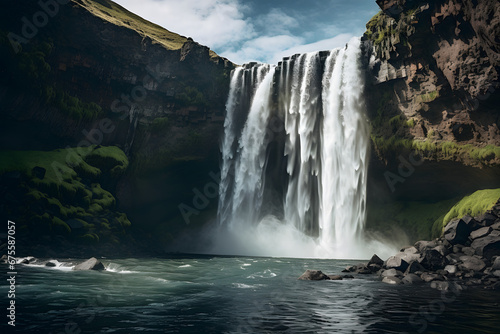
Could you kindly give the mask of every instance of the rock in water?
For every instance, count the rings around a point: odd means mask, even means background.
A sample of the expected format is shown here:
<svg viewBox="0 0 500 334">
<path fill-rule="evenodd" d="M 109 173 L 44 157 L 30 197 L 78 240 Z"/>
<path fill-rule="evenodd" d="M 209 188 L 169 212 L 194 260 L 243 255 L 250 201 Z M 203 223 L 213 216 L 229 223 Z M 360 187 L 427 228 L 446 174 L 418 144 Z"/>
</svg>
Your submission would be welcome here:
<svg viewBox="0 0 500 334">
<path fill-rule="evenodd" d="M 303 274 L 297 279 L 302 280 L 328 280 L 329 278 L 328 276 L 321 271 L 317 270 L 306 270 L 304 274 Z"/>
<path fill-rule="evenodd" d="M 388 276 L 383 278 L 382 282 L 389 284 L 393 284 L 395 285 L 400 284 L 402 283 L 401 279 L 398 278 L 393 276 Z"/>
<path fill-rule="evenodd" d="M 391 257 L 386 261 L 385 265 L 387 269 L 395 269 L 404 272 L 408 267 L 408 263 L 400 257 L 404 254 L 400 253 L 396 255 Z"/>
<path fill-rule="evenodd" d="M 384 262 L 382 259 L 375 254 L 374 254 L 368 263 L 367 267 L 368 266 L 372 265 L 372 264 L 380 266 L 383 266 Z"/>
<path fill-rule="evenodd" d="M 105 270 L 105 268 L 103 264 L 98 260 L 95 258 L 93 257 L 89 259 L 80 264 L 76 265 L 73 269 L 74 270 Z"/>
<path fill-rule="evenodd" d="M 403 285 L 404 284 L 408 284 L 423 283 L 423 281 L 418 275 L 410 273 L 411 274 L 407 274 L 402 280 Z"/>
</svg>

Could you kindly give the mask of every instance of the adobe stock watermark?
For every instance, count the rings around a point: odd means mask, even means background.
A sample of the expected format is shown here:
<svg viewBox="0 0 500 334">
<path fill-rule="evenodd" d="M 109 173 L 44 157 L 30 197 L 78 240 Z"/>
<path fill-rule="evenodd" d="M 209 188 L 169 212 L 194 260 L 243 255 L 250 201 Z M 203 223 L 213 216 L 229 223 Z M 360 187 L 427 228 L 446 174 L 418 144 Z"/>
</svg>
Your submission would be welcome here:
<svg viewBox="0 0 500 334">
<path fill-rule="evenodd" d="M 404 183 L 407 179 L 413 175 L 417 167 L 423 164 L 424 160 L 422 156 L 414 150 L 409 156 L 406 160 L 401 154 L 398 158 L 400 163 L 397 169 L 397 173 L 386 171 L 384 174 L 385 179 L 389 188 L 390 188 L 391 192 L 395 192 L 397 183 Z"/>
<path fill-rule="evenodd" d="M 461 293 L 461 288 L 454 287 L 449 290 L 442 290 L 440 298 L 430 301 L 428 305 L 419 307 L 419 312 L 412 314 L 409 318 L 408 322 L 416 329 L 418 333 L 424 333 L 428 328 L 429 323 L 436 321 L 437 317 L 443 313 L 446 309 L 446 305 L 455 302 Z"/>
<path fill-rule="evenodd" d="M 21 26 L 20 33 L 9 32 L 7 36 L 12 47 L 16 53 L 20 52 L 22 48 L 21 46 L 26 44 L 39 33 L 39 30 L 44 28 L 49 22 L 50 18 L 54 17 L 59 13 L 60 5 L 64 5 L 69 3 L 69 0 L 41 0 L 37 2 L 41 9 L 33 14 L 30 20 L 26 15 L 21 18 Z"/>
</svg>

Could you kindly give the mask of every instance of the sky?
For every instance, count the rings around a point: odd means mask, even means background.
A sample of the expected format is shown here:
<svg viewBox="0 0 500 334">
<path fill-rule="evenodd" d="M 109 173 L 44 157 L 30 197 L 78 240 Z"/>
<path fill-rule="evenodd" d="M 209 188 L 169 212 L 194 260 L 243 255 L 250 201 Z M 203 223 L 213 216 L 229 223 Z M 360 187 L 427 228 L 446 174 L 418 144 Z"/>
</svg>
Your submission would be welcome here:
<svg viewBox="0 0 500 334">
<path fill-rule="evenodd" d="M 365 23 L 380 10 L 374 0 L 205 0 L 113 0 L 130 11 L 171 31 L 193 39 L 201 44 L 209 47 L 221 56 L 227 58 L 238 65 L 252 61 L 275 64 L 284 57 L 299 53 L 333 49 L 345 45 L 353 36 L 361 36 L 365 30 Z"/>
</svg>

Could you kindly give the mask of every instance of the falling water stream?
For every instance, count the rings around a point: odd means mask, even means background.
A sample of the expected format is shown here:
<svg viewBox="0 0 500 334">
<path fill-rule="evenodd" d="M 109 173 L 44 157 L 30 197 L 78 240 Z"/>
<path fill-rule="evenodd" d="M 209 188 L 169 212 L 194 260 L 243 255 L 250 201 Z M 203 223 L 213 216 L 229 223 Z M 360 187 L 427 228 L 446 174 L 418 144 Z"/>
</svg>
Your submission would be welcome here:
<svg viewBox="0 0 500 334">
<path fill-rule="evenodd" d="M 366 216 L 366 190 L 369 149 L 369 135 L 363 95 L 364 83 L 361 62 L 361 42 L 355 37 L 346 47 L 326 52 L 315 52 L 285 58 L 277 66 L 253 63 L 235 69 L 232 74 L 222 149 L 223 160 L 218 217 L 221 228 L 228 232 L 219 237 L 214 251 L 231 254 L 342 258 L 365 258 L 373 254 L 375 246 L 382 244 L 367 241 L 363 233 Z M 389 255 L 394 250 L 386 250 Z"/>
</svg>

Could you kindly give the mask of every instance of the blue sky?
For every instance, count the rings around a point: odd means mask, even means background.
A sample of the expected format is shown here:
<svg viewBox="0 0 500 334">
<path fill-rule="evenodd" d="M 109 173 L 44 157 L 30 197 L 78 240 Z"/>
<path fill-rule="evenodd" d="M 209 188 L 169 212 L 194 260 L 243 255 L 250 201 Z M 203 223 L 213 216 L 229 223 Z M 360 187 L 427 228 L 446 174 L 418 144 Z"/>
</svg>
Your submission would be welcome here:
<svg viewBox="0 0 500 334">
<path fill-rule="evenodd" d="M 374 0 L 256 0 L 252 1 L 226 0 L 113 0 L 129 10 L 176 33 L 189 37 L 202 44 L 208 46 L 220 55 L 238 64 L 254 61 L 270 63 L 277 63 L 282 57 L 305 52 L 327 50 L 342 46 L 354 36 L 361 36 L 365 29 L 365 23 L 380 10 Z"/>
</svg>

